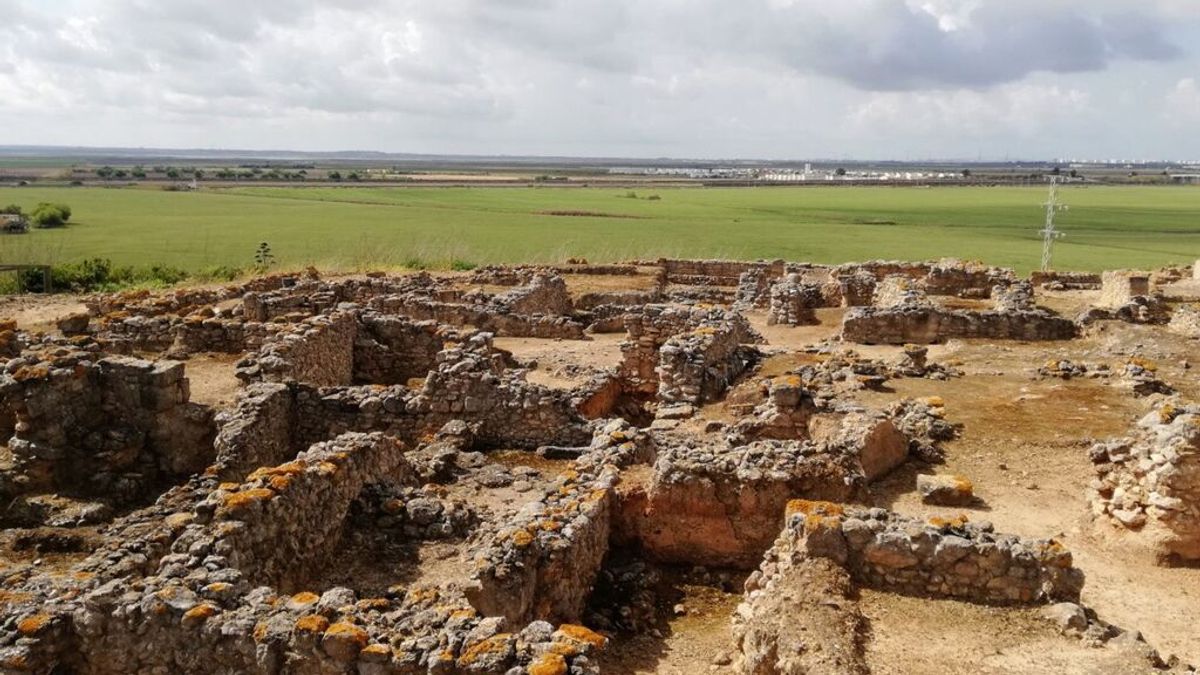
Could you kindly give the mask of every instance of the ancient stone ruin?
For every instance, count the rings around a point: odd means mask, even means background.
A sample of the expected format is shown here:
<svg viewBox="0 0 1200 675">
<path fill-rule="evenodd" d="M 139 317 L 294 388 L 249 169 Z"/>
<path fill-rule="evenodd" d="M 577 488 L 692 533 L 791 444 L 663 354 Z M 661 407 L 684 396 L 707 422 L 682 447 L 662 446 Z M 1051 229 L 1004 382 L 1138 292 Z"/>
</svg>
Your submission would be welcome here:
<svg viewBox="0 0 1200 675">
<path fill-rule="evenodd" d="M 1155 328 L 1122 309 L 1150 294 L 1149 277 L 1105 275 L 1101 292 L 1067 275 L 1028 281 L 1007 270 L 954 260 L 823 265 L 780 261 L 660 260 L 604 265 L 488 267 L 466 274 L 276 275 L 222 288 L 97 295 L 45 333 L 8 321 L 1 326 L 0 425 L 7 440 L 0 473 L 3 510 L 0 670 L 16 673 L 488 673 L 549 675 L 627 672 L 646 639 L 710 640 L 667 625 L 691 611 L 670 594 L 699 586 L 728 599 L 711 669 L 736 673 L 869 672 L 869 619 L 859 591 L 1019 612 L 1045 605 L 1110 642 L 1124 634 L 1079 604 L 1086 576 L 1059 538 L 1001 533 L 977 513 L 911 513 L 914 503 L 984 510 L 990 486 L 939 468 L 962 432 L 963 405 L 929 393 L 996 374 L 952 358 L 957 350 L 1057 349 L 1095 331 Z M 1200 560 L 1200 412 L 1168 394 L 1189 389 L 1131 353 L 1112 369 L 1060 356 L 1021 376 L 1022 385 L 1111 387 L 1114 395 L 1158 405 L 1127 439 L 1097 444 L 1091 452 L 1097 478 L 1087 490 L 1097 522 L 1165 559 Z M 1074 321 L 1042 302 L 1044 293 L 1084 293 L 1085 320 Z M 1195 309 L 1155 301 L 1184 341 Z M 1167 664 L 1140 639 L 1126 638 L 1147 668 Z"/>
</svg>

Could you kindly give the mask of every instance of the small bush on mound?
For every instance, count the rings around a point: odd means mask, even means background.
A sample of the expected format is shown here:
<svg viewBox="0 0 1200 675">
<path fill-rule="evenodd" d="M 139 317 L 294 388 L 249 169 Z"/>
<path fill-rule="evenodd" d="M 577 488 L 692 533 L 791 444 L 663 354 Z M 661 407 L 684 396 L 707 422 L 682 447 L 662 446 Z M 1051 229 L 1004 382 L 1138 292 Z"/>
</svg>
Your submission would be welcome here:
<svg viewBox="0 0 1200 675">
<path fill-rule="evenodd" d="M 29 216 L 31 221 L 36 227 L 43 228 L 62 227 L 70 220 L 72 213 L 70 207 L 64 204 L 54 204 L 46 202 L 41 202 L 32 211 Z"/>
<path fill-rule="evenodd" d="M 61 292 L 106 292 L 134 286 L 162 287 L 176 284 L 188 278 L 188 274 L 181 269 L 165 266 L 136 267 L 128 266 L 114 267 L 109 259 L 94 258 L 79 262 L 53 266 L 51 270 L 52 291 Z M 22 287 L 31 292 L 44 292 L 42 273 L 36 270 L 25 270 L 23 274 Z"/>
</svg>

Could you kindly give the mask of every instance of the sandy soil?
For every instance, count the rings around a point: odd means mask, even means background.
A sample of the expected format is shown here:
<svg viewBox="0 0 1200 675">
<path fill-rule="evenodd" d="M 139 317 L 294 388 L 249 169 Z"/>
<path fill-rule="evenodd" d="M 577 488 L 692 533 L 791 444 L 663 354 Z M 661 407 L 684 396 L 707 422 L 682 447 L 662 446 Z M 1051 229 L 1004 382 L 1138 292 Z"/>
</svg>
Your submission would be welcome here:
<svg viewBox="0 0 1200 675">
<path fill-rule="evenodd" d="M 43 295 L 25 294 L 0 296 L 0 317 L 15 320 L 19 328 L 32 332 L 56 330 L 55 321 L 71 314 L 87 311 L 79 296 L 67 295 Z"/>
<path fill-rule="evenodd" d="M 185 362 L 185 374 L 188 379 L 192 402 L 204 404 L 219 408 L 225 408 L 232 405 L 241 384 L 235 375 L 234 364 L 240 359 L 239 355 L 219 354 L 206 354 L 193 356 Z"/>
<path fill-rule="evenodd" d="M 559 340 L 532 338 L 495 338 L 495 346 L 509 351 L 520 361 L 535 361 L 538 366 L 529 372 L 527 378 L 529 382 L 555 388 L 572 388 L 587 381 L 591 372 L 616 366 L 621 362 L 620 342 L 624 340 L 624 333 L 591 335 L 589 340 Z"/>
</svg>

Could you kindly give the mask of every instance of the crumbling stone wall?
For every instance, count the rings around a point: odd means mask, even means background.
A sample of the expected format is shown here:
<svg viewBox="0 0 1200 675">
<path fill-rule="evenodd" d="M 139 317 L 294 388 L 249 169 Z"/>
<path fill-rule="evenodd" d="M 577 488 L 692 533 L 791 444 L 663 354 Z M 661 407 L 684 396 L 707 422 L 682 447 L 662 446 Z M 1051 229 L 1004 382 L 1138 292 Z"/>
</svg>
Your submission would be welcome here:
<svg viewBox="0 0 1200 675">
<path fill-rule="evenodd" d="M 656 371 L 659 380 L 658 397 L 660 404 L 667 405 L 685 403 L 697 405 L 715 400 L 756 359 L 757 351 L 742 344 L 761 340 L 741 315 L 733 314 L 730 320 L 723 321 L 714 326 L 706 325 L 691 331 L 672 336 L 659 348 L 659 363 Z"/>
<path fill-rule="evenodd" d="M 353 375 L 354 349 L 358 328 L 355 313 L 347 311 L 316 316 L 302 322 L 266 341 L 258 352 L 245 358 L 237 364 L 236 376 L 245 382 L 264 381 L 282 382 L 297 381 L 319 386 L 333 386 L 350 384 Z"/>
<path fill-rule="evenodd" d="M 916 282 L 904 275 L 890 275 L 882 279 L 876 286 L 872 299 L 872 304 L 879 308 L 916 307 L 931 305 L 924 289 Z"/>
<path fill-rule="evenodd" d="M 257 467 L 278 465 L 296 454 L 298 421 L 296 415 L 295 394 L 288 386 L 280 383 L 254 383 L 243 388 L 231 409 L 217 415 L 219 430 L 215 439 L 216 458 L 214 464 L 217 473 L 224 481 L 240 481 Z"/>
<path fill-rule="evenodd" d="M 585 339 L 584 324 L 568 316 L 550 315 L 527 315 L 506 313 L 490 304 L 468 304 L 435 300 L 422 295 L 409 294 L 404 296 L 390 296 L 378 298 L 371 302 L 371 307 L 383 313 L 403 315 L 415 320 L 430 320 L 454 326 L 470 326 L 503 337 L 529 337 L 547 339 Z"/>
<path fill-rule="evenodd" d="M 865 466 L 869 464 L 872 478 L 884 472 L 883 457 L 890 455 L 893 464 L 907 456 L 906 442 L 891 426 L 891 433 L 880 435 L 874 428 L 889 421 L 851 420 L 850 425 L 864 425 L 864 432 L 848 431 L 822 441 L 760 441 L 741 446 L 669 447 L 661 440 L 651 484 L 623 491 L 616 535 L 654 559 L 673 563 L 754 568 L 782 525 L 784 507 L 789 500 L 799 497 L 847 501 L 863 499 L 869 478 Z"/>
<path fill-rule="evenodd" d="M 932 306 L 902 305 L 894 308 L 854 307 L 848 310 L 843 320 L 842 336 L 845 341 L 873 344 L 933 343 L 955 338 L 966 339 L 975 338 L 1034 341 L 1071 339 L 1077 335 L 1077 327 L 1074 322 L 1045 310 L 1011 311 L 982 311 L 948 310 Z"/>
<path fill-rule="evenodd" d="M 564 280 L 561 276 L 542 273 L 538 273 L 533 275 L 528 285 L 516 288 L 495 298 L 494 303 L 505 312 L 515 314 L 534 315 L 538 314 L 549 315 L 569 315 L 574 308 Z"/>
<path fill-rule="evenodd" d="M 94 354 L 63 349 L 44 355 L 31 351 L 9 361 L 0 382 L 0 399 L 14 417 L 13 436 L 8 442 L 14 465 L 4 478 L 4 489 L 10 495 L 46 491 L 104 498 L 120 504 L 143 498 L 147 489 L 165 478 L 182 476 L 203 469 L 212 459 L 211 439 L 215 431 L 210 408 L 189 402 L 188 385 L 181 362 L 150 362 L 124 357 L 95 358 Z"/>
<path fill-rule="evenodd" d="M 942 259 L 933 264 L 926 275 L 924 283 L 926 292 L 932 295 L 955 296 L 965 298 L 990 298 L 992 289 L 998 285 L 1007 285 L 1015 281 L 1013 270 L 987 266 L 977 262 L 952 259 Z"/>
<path fill-rule="evenodd" d="M 194 522 L 207 526 L 185 534 L 176 541 L 172 550 L 178 554 L 196 555 L 190 551 L 199 550 L 220 556 L 252 584 L 269 585 L 291 592 L 302 590 L 316 569 L 325 564 L 337 545 L 344 520 L 352 502 L 369 482 L 413 484 L 414 473 L 403 457 L 404 447 L 392 438 L 379 434 L 349 434 L 315 445 L 285 464 L 257 469 L 240 484 L 223 484 L 196 507 Z M 175 556 L 168 556 L 161 565 L 166 568 L 179 562 Z"/>
<path fill-rule="evenodd" d="M 621 343 L 622 361 L 619 370 L 628 391 L 648 394 L 658 391 L 661 361 L 660 352 L 665 344 L 675 336 L 690 331 L 701 330 L 736 334 L 738 342 L 759 342 L 762 338 L 757 335 L 741 315 L 727 310 L 708 308 L 685 308 L 666 305 L 649 305 L 636 312 L 631 311 L 625 315 L 627 339 Z"/>
<path fill-rule="evenodd" d="M 803 284 L 798 274 L 789 274 L 769 287 L 769 309 L 767 320 L 768 325 L 810 325 L 818 323 L 813 308 L 825 306 L 821 287 L 814 284 Z"/>
<path fill-rule="evenodd" d="M 1178 334 L 1191 338 L 1200 338 L 1200 307 L 1193 305 L 1179 305 L 1172 314 L 1168 325 L 1168 329 Z"/>
<path fill-rule="evenodd" d="M 656 263 L 663 268 L 670 283 L 692 285 L 735 287 L 739 285 L 741 275 L 748 271 L 765 267 L 775 268 L 782 272 L 783 261 L 775 261 L 771 263 L 718 260 L 661 259 Z"/>
<path fill-rule="evenodd" d="M 444 342 L 458 337 L 441 329 L 435 321 L 415 322 L 405 318 L 366 312 L 359 315 L 359 324 L 353 347 L 353 381 L 360 383 L 381 384 L 402 384 L 413 378 L 421 378 L 436 366 L 436 357 L 443 347 Z"/>
<path fill-rule="evenodd" d="M 1100 298 L 1097 303 L 1099 307 L 1115 309 L 1133 302 L 1135 297 L 1144 297 L 1149 296 L 1151 292 L 1149 275 L 1142 272 L 1133 272 L 1125 270 L 1112 270 L 1103 272 Z"/>
<path fill-rule="evenodd" d="M 797 500 L 787 506 L 787 525 L 764 562 L 759 578 L 770 575 L 773 561 L 799 557 L 827 558 L 847 568 L 855 581 L 870 587 L 919 596 L 953 597 L 986 604 L 1023 604 L 1078 600 L 1083 582 L 1083 573 L 1072 566 L 1072 554 L 1056 540 L 1032 540 L 994 533 L 989 525 L 979 526 L 969 523 L 964 516 L 953 519 L 930 518 L 924 521 L 879 509 Z"/>
<path fill-rule="evenodd" d="M 1200 560 L 1200 407 L 1175 405 L 1168 403 L 1143 418 L 1132 436 L 1096 445 L 1091 449 L 1091 457 L 1096 466 L 1097 478 L 1092 484 L 1089 494 L 1095 516 L 1119 529 L 1134 535 L 1163 562 L 1173 557 L 1185 560 Z"/>
</svg>

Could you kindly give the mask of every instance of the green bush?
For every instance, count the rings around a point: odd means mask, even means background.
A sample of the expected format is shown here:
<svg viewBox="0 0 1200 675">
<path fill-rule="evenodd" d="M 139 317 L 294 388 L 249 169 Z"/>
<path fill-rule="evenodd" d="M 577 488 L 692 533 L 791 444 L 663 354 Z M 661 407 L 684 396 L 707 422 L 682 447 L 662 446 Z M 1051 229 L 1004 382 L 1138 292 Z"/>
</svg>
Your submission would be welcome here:
<svg viewBox="0 0 1200 675">
<path fill-rule="evenodd" d="M 46 202 L 42 202 L 37 205 L 30 214 L 30 220 L 36 227 L 45 228 L 60 227 L 65 225 L 70 220 L 72 213 L 70 207 L 64 204 L 54 204 Z"/>
<path fill-rule="evenodd" d="M 13 215 L 23 215 L 23 211 L 21 206 L 17 204 L 10 204 L 1 208 L 0 209 L 0 214 Z"/>
<path fill-rule="evenodd" d="M 450 265 L 451 269 L 455 271 L 469 271 L 474 269 L 478 266 L 476 263 L 465 260 L 453 259 Z"/>
<path fill-rule="evenodd" d="M 51 284 L 55 292 L 106 292 L 134 286 L 161 287 L 176 284 L 188 278 L 188 274 L 180 269 L 166 266 L 134 267 L 130 266 L 114 267 L 109 259 L 94 258 L 79 262 L 53 266 L 51 270 Z M 31 292 L 44 292 L 42 273 L 37 270 L 24 270 L 22 274 L 22 287 Z"/>
</svg>

